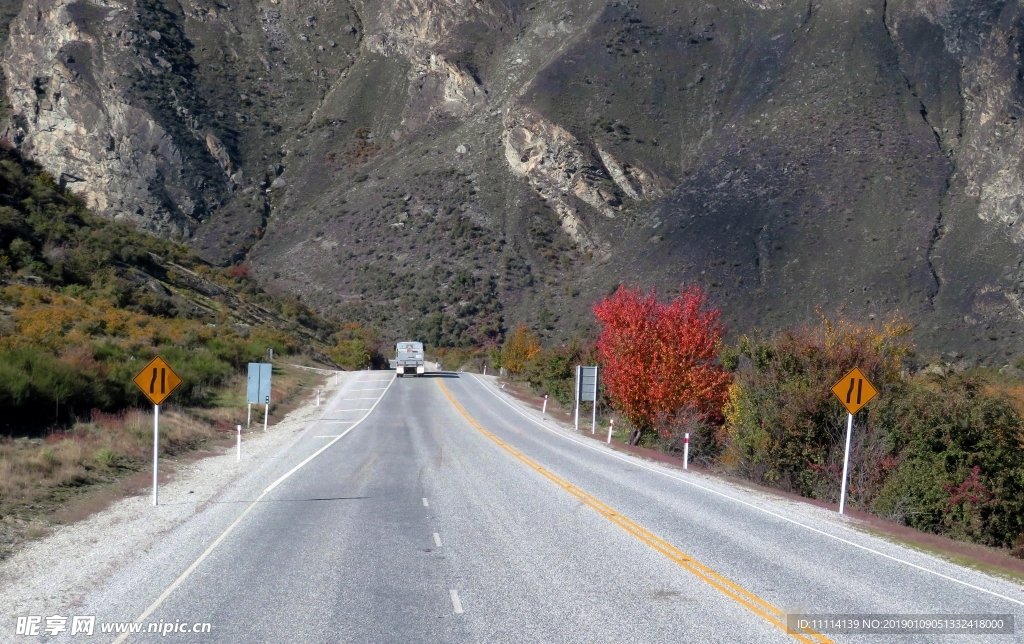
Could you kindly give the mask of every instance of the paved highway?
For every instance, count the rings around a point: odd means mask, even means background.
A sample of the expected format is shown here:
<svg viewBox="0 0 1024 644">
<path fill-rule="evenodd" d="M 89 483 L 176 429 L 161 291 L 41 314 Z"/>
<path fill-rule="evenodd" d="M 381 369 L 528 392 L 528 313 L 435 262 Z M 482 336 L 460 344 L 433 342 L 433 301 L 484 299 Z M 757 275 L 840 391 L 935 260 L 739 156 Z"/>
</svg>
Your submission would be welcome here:
<svg viewBox="0 0 1024 644">
<path fill-rule="evenodd" d="M 324 418 L 304 430 L 293 443 L 149 552 L 126 554 L 133 561 L 83 601 L 76 614 L 97 614 L 97 622 L 211 623 L 210 634 L 131 635 L 129 642 L 947 642 L 1024 642 L 1024 587 L 949 564 L 854 530 L 817 508 L 746 491 L 705 476 L 648 463 L 579 437 L 511 401 L 486 379 L 465 373 L 397 379 L 389 372 L 356 373 L 325 407 Z M 982 636 L 895 636 L 786 634 L 785 613 L 1016 614 L 1018 635 Z"/>
</svg>

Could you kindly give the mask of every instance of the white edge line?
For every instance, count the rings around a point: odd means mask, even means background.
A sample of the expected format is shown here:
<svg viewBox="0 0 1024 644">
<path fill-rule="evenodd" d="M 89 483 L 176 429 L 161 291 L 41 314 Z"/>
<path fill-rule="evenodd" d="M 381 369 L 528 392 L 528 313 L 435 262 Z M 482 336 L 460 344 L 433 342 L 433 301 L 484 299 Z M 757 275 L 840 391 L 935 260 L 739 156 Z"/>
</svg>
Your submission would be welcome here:
<svg viewBox="0 0 1024 644">
<path fill-rule="evenodd" d="M 581 440 L 568 436 L 537 421 L 501 397 L 477 376 L 473 374 L 474 379 L 481 383 L 487 391 L 518 413 L 540 427 L 554 434 L 579 445 L 617 459 L 727 499 L 829 538 L 907 566 L 1019 605 L 1024 606 L 1024 602 L 975 585 L 916 564 L 912 563 L 823 531 L 753 504 L 664 471 L 651 467 L 636 457 L 628 458 L 604 448 L 589 445 Z"/>
<path fill-rule="evenodd" d="M 356 397 L 354 398 L 343 398 L 342 401 L 351 400 L 373 400 L 377 398 L 375 397 Z"/>
<path fill-rule="evenodd" d="M 436 547 L 442 547 L 442 543 L 439 534 L 435 532 L 434 534 L 433 532 L 433 537 Z"/>
<path fill-rule="evenodd" d="M 388 387 L 376 387 L 374 388 L 349 389 L 348 391 L 378 391 L 382 389 L 386 389 Z"/>
<path fill-rule="evenodd" d="M 450 594 L 455 614 L 463 614 L 463 608 L 457 590 L 453 589 L 450 589 Z"/>
<path fill-rule="evenodd" d="M 267 494 L 296 472 L 330 447 L 350 432 L 369 416 L 369 412 L 348 429 L 301 462 L 268 486 L 205 551 L 138 617 L 132 622 L 137 624 L 148 618 L 177 587 L 181 585 L 202 562 L 208 557 L 257 505 Z M 130 633 L 123 633 L 111 644 L 118 644 L 125 641 Z M 385 391 L 371 409 L 375 408 L 386 393 Z M 315 423 L 320 421 L 311 421 Z"/>
</svg>

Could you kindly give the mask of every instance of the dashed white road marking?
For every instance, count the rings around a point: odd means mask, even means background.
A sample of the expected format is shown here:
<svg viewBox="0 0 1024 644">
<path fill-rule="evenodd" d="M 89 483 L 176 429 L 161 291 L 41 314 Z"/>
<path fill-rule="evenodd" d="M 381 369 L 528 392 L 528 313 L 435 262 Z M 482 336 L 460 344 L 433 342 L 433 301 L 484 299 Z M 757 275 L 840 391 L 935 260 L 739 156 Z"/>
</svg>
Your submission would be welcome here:
<svg viewBox="0 0 1024 644">
<path fill-rule="evenodd" d="M 332 446 L 354 429 L 370 415 L 366 414 L 363 418 L 291 469 L 264 489 L 261 493 L 211 544 L 153 603 L 134 620 L 133 624 L 140 624 L 150 616 L 198 567 L 229 535 L 262 500 L 267 495 L 283 482 Z M 128 638 L 129 633 L 123 633 L 116 638 L 112 644 L 120 644 Z M 378 401 L 371 409 L 377 407 Z"/>
<path fill-rule="evenodd" d="M 450 593 L 451 599 L 454 609 L 454 614 L 462 614 L 464 611 L 457 590 L 451 588 Z"/>
<path fill-rule="evenodd" d="M 424 507 L 429 507 L 429 503 L 427 499 L 428 498 L 422 498 L 422 502 Z"/>
<path fill-rule="evenodd" d="M 433 537 L 436 547 L 441 547 L 442 543 L 439 534 L 435 532 L 434 534 L 433 532 Z"/>
<path fill-rule="evenodd" d="M 378 391 L 384 389 L 386 389 L 386 387 L 376 387 L 372 388 L 367 388 L 351 389 L 348 391 Z"/>
<path fill-rule="evenodd" d="M 343 398 L 342 401 L 361 400 L 375 400 L 378 398 L 375 396 L 371 397 L 363 397 L 347 398 Z"/>
</svg>

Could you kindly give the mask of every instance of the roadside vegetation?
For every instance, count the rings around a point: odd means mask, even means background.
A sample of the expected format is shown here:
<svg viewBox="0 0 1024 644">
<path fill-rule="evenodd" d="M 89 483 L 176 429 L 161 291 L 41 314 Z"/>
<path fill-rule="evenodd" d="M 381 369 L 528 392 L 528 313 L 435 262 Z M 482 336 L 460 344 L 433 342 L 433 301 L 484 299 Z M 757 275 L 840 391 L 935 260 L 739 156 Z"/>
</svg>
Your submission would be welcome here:
<svg viewBox="0 0 1024 644">
<path fill-rule="evenodd" d="M 27 534 L 26 527 L 46 521 L 68 502 L 147 467 L 152 438 L 152 408 L 130 379 L 153 357 L 160 354 L 184 380 L 164 407 L 161 444 L 164 455 L 183 455 L 231 436 L 237 423 L 245 423 L 244 374 L 248 362 L 266 360 L 269 352 L 290 362 L 331 365 L 329 354 L 350 362 L 350 368 L 365 366 L 362 341 L 375 357 L 374 332 L 320 317 L 296 299 L 275 297 L 263 291 L 243 264 L 224 269 L 208 265 L 184 246 L 90 214 L 80 199 L 58 186 L 51 177 L 10 151 L 0 150 L 0 410 L 0 556 Z M 315 384 L 311 373 L 293 373 L 282 362 L 276 366 L 271 414 Z"/>
<path fill-rule="evenodd" d="M 683 434 L 690 434 L 690 460 L 705 467 L 783 491 L 835 504 L 839 500 L 847 414 L 829 388 L 856 365 L 868 376 L 881 395 L 855 416 L 847 506 L 926 532 L 998 548 L 1024 559 L 1024 386 L 1014 378 L 979 369 L 958 372 L 944 363 L 918 368 L 911 336 L 912 322 L 902 317 L 866 324 L 820 314 L 814 322 L 768 335 L 753 333 L 740 336 L 734 346 L 723 342 L 724 328 L 699 289 L 689 288 L 666 304 L 637 289 L 622 287 L 593 307 L 601 332 L 599 337 L 541 349 L 539 338 L 522 325 L 509 335 L 500 350 L 452 355 L 452 362 L 503 369 L 506 376 L 571 407 L 576 364 L 602 365 L 601 407 L 617 416 L 616 435 L 629 443 L 681 456 Z"/>
</svg>

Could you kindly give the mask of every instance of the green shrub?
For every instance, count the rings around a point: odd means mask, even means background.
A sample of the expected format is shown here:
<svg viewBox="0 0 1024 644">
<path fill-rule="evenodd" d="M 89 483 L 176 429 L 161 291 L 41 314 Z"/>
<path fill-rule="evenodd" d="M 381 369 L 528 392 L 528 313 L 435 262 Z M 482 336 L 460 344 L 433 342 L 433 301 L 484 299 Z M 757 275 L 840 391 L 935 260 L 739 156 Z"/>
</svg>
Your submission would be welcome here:
<svg viewBox="0 0 1024 644">
<path fill-rule="evenodd" d="M 844 320 L 832 321 L 822 316 L 819 326 L 784 331 L 769 339 L 740 339 L 738 365 L 726 408 L 726 424 L 719 440 L 724 449 L 721 463 L 731 470 L 758 483 L 828 501 L 838 501 L 847 413 L 829 388 L 856 365 L 879 390 L 883 401 L 897 395 L 905 385 L 902 375 L 902 361 L 912 350 L 905 338 L 911 327 L 899 318 L 883 326 L 859 326 Z M 872 478 L 874 469 L 873 454 L 886 451 L 884 436 L 880 435 L 875 417 L 880 407 L 875 403 L 858 414 L 858 448 L 851 466 L 850 502 L 855 506 L 867 507 L 879 486 Z"/>
<path fill-rule="evenodd" d="M 738 363 L 727 409 L 725 432 L 718 437 L 723 451 L 717 462 L 734 473 L 766 485 L 833 502 L 839 499 L 847 413 L 830 392 L 830 387 L 856 365 L 880 391 L 879 397 L 856 415 L 853 434 L 847 504 L 921 530 L 993 546 L 1012 547 L 1024 532 L 1024 419 L 1007 397 L 989 392 L 980 376 L 948 373 L 936 376 L 907 377 L 902 362 L 913 348 L 905 338 L 910 326 L 898 317 L 886 325 L 857 326 L 842 320 L 834 323 L 823 317 L 819 327 L 785 331 L 768 340 L 743 338 L 736 350 Z"/>
<path fill-rule="evenodd" d="M 954 538 L 996 546 L 1011 546 L 1019 535 L 1024 534 L 1024 418 L 1005 396 L 986 392 L 984 380 L 980 376 L 947 373 L 922 379 L 904 390 L 904 394 L 887 400 L 879 420 L 890 444 L 880 463 L 881 472 L 890 473 L 874 504 L 874 511 L 924 531 L 946 534 Z"/>
<path fill-rule="evenodd" d="M 111 467 L 115 466 L 118 459 L 116 452 L 108 447 L 100 447 L 94 454 L 93 459 L 99 464 L 107 467 Z"/>
<path fill-rule="evenodd" d="M 577 339 L 568 344 L 541 351 L 528 361 L 520 378 L 526 381 L 537 392 L 547 394 L 564 405 L 572 404 L 575 399 L 575 371 L 577 365 L 597 365 L 596 351 L 591 347 L 586 347 Z"/>
</svg>

